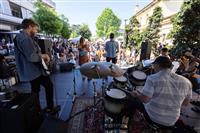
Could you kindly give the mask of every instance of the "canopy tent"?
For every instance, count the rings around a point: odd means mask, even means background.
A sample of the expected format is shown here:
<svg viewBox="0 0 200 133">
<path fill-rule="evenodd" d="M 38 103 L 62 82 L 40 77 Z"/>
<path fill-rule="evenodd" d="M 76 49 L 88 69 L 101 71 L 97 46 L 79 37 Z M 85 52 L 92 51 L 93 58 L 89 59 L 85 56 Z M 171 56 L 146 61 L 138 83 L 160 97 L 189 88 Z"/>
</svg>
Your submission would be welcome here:
<svg viewBox="0 0 200 133">
<path fill-rule="evenodd" d="M 7 34 L 19 34 L 21 30 L 20 28 L 20 30 L 12 31 L 4 32 L 0 32 L 0 33 Z"/>
<path fill-rule="evenodd" d="M 75 44 L 77 44 L 79 41 L 81 37 L 81 36 L 74 38 L 70 38 L 69 41 Z"/>
</svg>

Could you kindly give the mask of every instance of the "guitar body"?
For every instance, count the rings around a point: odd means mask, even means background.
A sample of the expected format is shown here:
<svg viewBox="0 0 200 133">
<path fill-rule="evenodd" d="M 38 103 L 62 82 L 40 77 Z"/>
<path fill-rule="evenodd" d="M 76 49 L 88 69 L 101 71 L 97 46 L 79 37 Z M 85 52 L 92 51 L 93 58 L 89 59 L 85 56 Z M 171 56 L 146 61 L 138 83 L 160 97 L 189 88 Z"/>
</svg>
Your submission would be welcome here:
<svg viewBox="0 0 200 133">
<path fill-rule="evenodd" d="M 42 74 L 45 76 L 46 76 L 50 75 L 50 71 L 47 66 L 44 60 L 41 58 Z"/>
</svg>

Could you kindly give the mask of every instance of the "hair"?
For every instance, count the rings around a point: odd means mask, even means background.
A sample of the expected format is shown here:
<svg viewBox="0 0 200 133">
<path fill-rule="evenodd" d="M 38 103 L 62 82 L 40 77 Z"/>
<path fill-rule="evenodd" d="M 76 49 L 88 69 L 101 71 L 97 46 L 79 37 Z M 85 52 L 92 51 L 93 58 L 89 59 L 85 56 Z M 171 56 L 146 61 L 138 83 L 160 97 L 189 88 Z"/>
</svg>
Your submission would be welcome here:
<svg viewBox="0 0 200 133">
<path fill-rule="evenodd" d="M 154 64 L 158 64 L 160 67 L 165 68 L 171 68 L 172 67 L 172 63 L 170 59 L 168 57 L 162 56 L 160 56 L 156 58 L 154 62 Z"/>
<path fill-rule="evenodd" d="M 83 43 L 85 39 L 82 37 L 81 37 L 79 41 L 81 43 Z"/>
<path fill-rule="evenodd" d="M 160 50 L 163 52 L 168 52 L 168 49 L 165 47 Z"/>
<path fill-rule="evenodd" d="M 163 68 L 171 68 L 172 67 L 172 63 L 160 63 L 159 66 Z"/>
<path fill-rule="evenodd" d="M 114 33 L 110 33 L 110 39 L 113 39 L 114 37 Z"/>
<path fill-rule="evenodd" d="M 24 19 L 21 24 L 22 28 L 25 29 L 26 29 L 30 26 L 35 26 L 39 27 L 39 24 L 34 21 L 35 20 L 29 19 Z"/>
</svg>

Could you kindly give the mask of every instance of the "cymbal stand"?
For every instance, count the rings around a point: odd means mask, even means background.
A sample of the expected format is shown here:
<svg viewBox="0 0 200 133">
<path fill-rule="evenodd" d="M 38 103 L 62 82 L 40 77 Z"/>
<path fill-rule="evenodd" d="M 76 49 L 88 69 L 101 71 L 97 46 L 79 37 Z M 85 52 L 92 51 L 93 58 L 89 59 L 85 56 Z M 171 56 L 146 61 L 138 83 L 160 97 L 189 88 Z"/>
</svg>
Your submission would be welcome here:
<svg viewBox="0 0 200 133">
<path fill-rule="evenodd" d="M 107 79 L 103 78 L 102 81 L 102 88 L 101 86 L 102 90 L 102 97 L 104 95 L 104 91 L 107 87 L 106 81 L 105 80 Z"/>
<path fill-rule="evenodd" d="M 96 89 L 96 81 L 93 81 L 94 90 L 93 103 L 95 109 L 96 107 L 95 106 L 96 102 L 96 98 L 97 94 Z"/>
<path fill-rule="evenodd" d="M 96 87 L 96 83 L 97 82 L 93 81 L 94 91 L 94 98 L 93 96 L 94 101 L 93 99 L 94 108 L 97 108 L 95 107 L 96 105 L 96 98 L 97 94 Z M 99 69 L 97 65 L 96 65 L 93 67 L 91 68 L 94 69 L 96 72 L 99 78 L 101 78 L 101 77 L 98 70 Z M 102 96 L 103 94 L 103 88 L 102 90 Z M 105 84 L 105 83 L 106 82 L 102 83 Z"/>
<path fill-rule="evenodd" d="M 73 94 L 70 94 L 69 92 L 66 94 L 73 97 L 72 102 L 73 104 L 75 100 L 75 99 L 77 96 L 76 87 L 76 83 L 75 70 L 75 65 L 72 69 L 73 75 Z"/>
</svg>

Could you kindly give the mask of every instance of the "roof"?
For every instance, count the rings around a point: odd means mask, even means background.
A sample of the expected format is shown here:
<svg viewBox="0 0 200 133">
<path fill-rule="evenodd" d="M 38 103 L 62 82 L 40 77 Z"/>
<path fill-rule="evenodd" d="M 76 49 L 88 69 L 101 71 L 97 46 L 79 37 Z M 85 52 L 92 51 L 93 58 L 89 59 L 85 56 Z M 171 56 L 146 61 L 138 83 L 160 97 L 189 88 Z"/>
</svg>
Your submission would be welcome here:
<svg viewBox="0 0 200 133">
<path fill-rule="evenodd" d="M 136 13 L 135 16 L 137 16 L 145 11 L 150 8 L 154 5 L 158 3 L 160 0 L 154 0 L 151 2 L 143 8 Z"/>
</svg>

